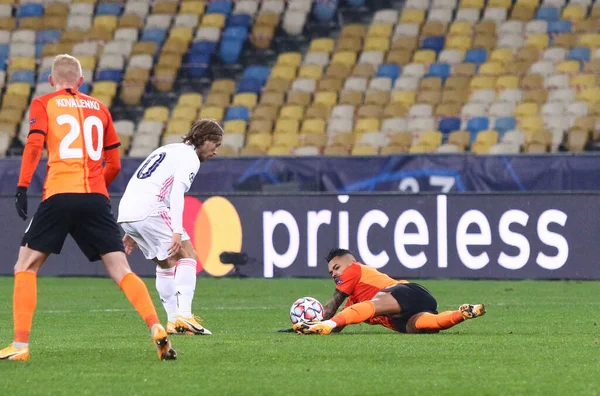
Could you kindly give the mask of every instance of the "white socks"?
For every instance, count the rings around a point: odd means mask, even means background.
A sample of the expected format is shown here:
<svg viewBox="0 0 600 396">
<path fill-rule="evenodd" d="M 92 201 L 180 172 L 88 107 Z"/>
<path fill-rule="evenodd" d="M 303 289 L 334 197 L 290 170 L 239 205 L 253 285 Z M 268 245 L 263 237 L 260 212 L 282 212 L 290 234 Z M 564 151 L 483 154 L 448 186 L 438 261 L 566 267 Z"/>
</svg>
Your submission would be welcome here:
<svg viewBox="0 0 600 396">
<path fill-rule="evenodd" d="M 175 268 L 164 269 L 158 266 L 156 268 L 156 288 L 158 292 L 164 308 L 168 316 L 168 321 L 174 324 L 177 318 L 177 302 L 175 278 Z"/>
<path fill-rule="evenodd" d="M 184 317 L 188 318 L 192 317 L 192 305 L 196 284 L 196 268 L 197 264 L 195 260 L 188 258 L 178 260 L 177 267 L 175 274 L 175 280 L 178 314 Z"/>
</svg>

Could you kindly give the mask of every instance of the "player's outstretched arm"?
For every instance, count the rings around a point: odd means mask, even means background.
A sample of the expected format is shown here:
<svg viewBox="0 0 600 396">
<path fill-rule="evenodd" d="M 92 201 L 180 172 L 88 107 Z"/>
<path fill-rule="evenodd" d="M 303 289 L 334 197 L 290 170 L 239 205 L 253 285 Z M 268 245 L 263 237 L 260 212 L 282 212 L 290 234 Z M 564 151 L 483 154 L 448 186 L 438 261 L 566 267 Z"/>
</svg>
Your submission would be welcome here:
<svg viewBox="0 0 600 396">
<path fill-rule="evenodd" d="M 334 316 L 341 305 L 348 296 L 344 293 L 336 289 L 331 299 L 325 304 L 324 309 L 324 313 L 323 320 L 327 320 Z"/>
<path fill-rule="evenodd" d="M 103 170 L 103 174 L 105 181 L 107 189 L 117 176 L 121 169 L 120 153 L 117 148 L 104 148 L 104 155 L 105 165 Z"/>
</svg>

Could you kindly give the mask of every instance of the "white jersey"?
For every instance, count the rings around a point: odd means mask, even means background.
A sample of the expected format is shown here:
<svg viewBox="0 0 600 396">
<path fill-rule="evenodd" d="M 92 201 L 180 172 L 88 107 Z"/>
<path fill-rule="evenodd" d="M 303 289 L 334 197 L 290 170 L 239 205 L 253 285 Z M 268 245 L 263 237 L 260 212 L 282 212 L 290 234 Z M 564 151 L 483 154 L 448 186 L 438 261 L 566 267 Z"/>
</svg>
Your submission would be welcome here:
<svg viewBox="0 0 600 396">
<path fill-rule="evenodd" d="M 200 162 L 193 146 L 182 143 L 164 145 L 153 151 L 138 168 L 130 180 L 120 203 L 118 213 L 118 223 L 144 220 L 151 214 L 159 210 L 167 210 L 170 206 L 169 200 L 173 182 L 182 182 L 185 186 L 185 192 L 188 191 L 200 167 Z"/>
</svg>

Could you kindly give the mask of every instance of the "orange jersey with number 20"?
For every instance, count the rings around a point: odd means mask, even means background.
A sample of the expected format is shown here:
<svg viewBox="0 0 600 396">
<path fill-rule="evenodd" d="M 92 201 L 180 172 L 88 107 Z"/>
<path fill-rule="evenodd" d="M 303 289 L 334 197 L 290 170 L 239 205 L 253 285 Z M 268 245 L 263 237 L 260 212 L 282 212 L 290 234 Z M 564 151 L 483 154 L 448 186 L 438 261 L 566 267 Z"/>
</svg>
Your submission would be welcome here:
<svg viewBox="0 0 600 396">
<path fill-rule="evenodd" d="M 104 105 L 94 98 L 70 89 L 66 89 L 38 97 L 33 100 L 30 107 L 30 133 L 40 133 L 45 136 L 48 153 L 47 172 L 43 193 L 44 200 L 55 194 L 66 193 L 99 193 L 109 197 L 103 173 L 103 150 L 116 148 L 120 145 L 109 110 Z"/>
</svg>

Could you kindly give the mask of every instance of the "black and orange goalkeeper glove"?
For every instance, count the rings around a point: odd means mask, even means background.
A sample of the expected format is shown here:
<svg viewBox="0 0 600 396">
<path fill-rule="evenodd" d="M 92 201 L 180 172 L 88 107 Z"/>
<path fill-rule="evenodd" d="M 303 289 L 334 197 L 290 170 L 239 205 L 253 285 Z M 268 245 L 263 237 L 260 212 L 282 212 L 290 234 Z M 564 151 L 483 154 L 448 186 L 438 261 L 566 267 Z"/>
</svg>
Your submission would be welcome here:
<svg viewBox="0 0 600 396">
<path fill-rule="evenodd" d="M 15 204 L 17 211 L 18 215 L 24 220 L 28 219 L 27 218 L 28 201 L 27 198 L 27 188 L 18 186 L 15 199 Z"/>
</svg>

